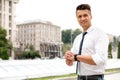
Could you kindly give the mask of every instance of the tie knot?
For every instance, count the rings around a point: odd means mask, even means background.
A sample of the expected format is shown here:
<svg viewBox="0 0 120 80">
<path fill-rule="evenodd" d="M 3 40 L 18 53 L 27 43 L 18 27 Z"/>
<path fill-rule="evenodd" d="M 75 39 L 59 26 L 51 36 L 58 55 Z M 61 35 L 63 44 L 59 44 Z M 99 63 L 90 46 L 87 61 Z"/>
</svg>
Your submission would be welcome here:
<svg viewBox="0 0 120 80">
<path fill-rule="evenodd" d="M 83 32 L 83 36 L 85 36 L 87 33 L 88 32 Z"/>
</svg>

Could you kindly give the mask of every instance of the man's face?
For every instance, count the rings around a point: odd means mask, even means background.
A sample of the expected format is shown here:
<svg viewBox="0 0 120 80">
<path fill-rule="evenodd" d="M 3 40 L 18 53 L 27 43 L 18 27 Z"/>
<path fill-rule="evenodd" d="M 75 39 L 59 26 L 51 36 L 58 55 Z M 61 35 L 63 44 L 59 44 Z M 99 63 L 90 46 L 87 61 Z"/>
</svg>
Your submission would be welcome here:
<svg viewBox="0 0 120 80">
<path fill-rule="evenodd" d="M 78 22 L 83 28 L 84 29 L 88 29 L 91 25 L 91 21 L 92 17 L 90 11 L 88 10 L 77 10 L 76 13 L 77 18 Z"/>
</svg>

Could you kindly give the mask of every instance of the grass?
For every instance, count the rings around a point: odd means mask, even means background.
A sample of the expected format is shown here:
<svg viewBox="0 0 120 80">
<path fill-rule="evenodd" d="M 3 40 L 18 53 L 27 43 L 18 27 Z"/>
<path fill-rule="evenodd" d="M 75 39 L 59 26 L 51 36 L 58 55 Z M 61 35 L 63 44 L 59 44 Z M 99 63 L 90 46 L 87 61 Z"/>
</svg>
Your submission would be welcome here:
<svg viewBox="0 0 120 80">
<path fill-rule="evenodd" d="M 70 74 L 66 75 L 56 76 L 51 76 L 40 78 L 28 79 L 26 80 L 53 80 L 59 78 L 63 78 L 72 77 L 76 77 L 76 74 Z M 115 68 L 117 69 L 107 69 L 105 70 L 105 74 L 108 74 L 120 72 L 120 68 Z"/>
<path fill-rule="evenodd" d="M 108 74 L 120 72 L 120 68 L 116 68 L 114 69 L 107 69 L 105 70 L 105 74 Z"/>
<path fill-rule="evenodd" d="M 41 78 L 37 78 L 29 79 L 27 80 L 51 80 L 59 78 L 63 78 L 70 77 L 75 77 L 77 75 L 73 73 L 73 74 L 62 75 L 58 76 L 50 76 Z"/>
</svg>

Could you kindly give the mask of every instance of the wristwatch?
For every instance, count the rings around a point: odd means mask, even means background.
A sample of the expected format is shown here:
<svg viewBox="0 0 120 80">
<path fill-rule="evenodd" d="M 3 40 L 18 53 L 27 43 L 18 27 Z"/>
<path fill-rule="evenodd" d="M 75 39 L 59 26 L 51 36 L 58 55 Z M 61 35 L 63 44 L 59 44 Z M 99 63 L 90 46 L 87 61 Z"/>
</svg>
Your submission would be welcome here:
<svg viewBox="0 0 120 80">
<path fill-rule="evenodd" d="M 74 61 L 78 61 L 77 58 L 78 54 L 75 54 L 74 57 Z"/>
</svg>

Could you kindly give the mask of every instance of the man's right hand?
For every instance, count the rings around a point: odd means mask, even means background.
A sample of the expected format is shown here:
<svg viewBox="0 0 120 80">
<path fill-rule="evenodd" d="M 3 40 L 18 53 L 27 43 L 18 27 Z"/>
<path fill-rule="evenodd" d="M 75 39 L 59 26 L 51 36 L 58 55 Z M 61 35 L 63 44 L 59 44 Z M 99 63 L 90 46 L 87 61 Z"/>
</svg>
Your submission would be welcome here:
<svg viewBox="0 0 120 80">
<path fill-rule="evenodd" d="M 71 51 L 67 51 L 65 54 L 66 63 L 68 66 L 72 66 L 74 61 L 74 56 L 72 52 Z"/>
<path fill-rule="evenodd" d="M 66 59 L 65 61 L 68 66 L 72 66 L 73 65 L 73 61 L 68 60 Z"/>
</svg>

